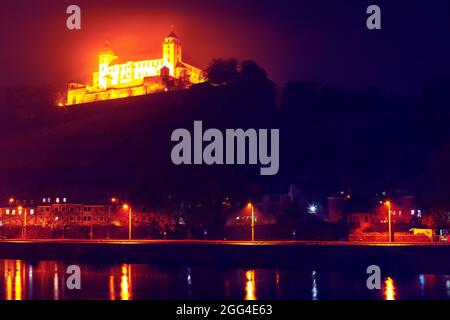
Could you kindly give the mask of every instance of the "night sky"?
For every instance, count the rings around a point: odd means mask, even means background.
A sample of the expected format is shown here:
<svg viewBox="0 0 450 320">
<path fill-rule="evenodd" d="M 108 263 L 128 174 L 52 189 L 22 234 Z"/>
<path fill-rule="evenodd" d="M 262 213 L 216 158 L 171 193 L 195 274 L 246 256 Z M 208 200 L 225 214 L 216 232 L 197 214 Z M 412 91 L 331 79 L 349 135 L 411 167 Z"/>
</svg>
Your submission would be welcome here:
<svg viewBox="0 0 450 320">
<path fill-rule="evenodd" d="M 0 32 L 1 45 L 0 56 L 0 86 L 47 85 L 63 88 L 70 79 L 91 83 L 91 74 L 96 68 L 97 51 L 102 48 L 107 39 L 119 57 L 129 60 L 161 57 L 161 39 L 172 30 L 181 37 L 186 61 L 203 68 L 214 57 L 253 59 L 266 69 L 270 77 L 280 86 L 289 80 L 316 80 L 329 84 L 360 88 L 376 86 L 388 91 L 407 94 L 419 94 L 424 81 L 436 76 L 450 74 L 450 0 L 418 1 L 335 1 L 316 0 L 280 1 L 207 0 L 203 1 L 145 1 L 141 0 L 119 1 L 81 1 L 30 1 L 1 1 Z M 371 4 L 379 4 L 382 11 L 382 31 L 369 31 L 366 27 L 366 7 Z M 79 32 L 66 30 L 66 7 L 71 4 L 80 5 L 82 13 L 82 28 Z"/>
</svg>

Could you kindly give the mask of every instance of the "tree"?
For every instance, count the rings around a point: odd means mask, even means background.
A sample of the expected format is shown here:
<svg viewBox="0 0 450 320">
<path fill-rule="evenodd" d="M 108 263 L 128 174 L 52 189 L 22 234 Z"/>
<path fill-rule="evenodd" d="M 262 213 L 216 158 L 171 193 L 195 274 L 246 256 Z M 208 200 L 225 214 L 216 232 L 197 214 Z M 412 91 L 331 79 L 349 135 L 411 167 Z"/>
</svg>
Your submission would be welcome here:
<svg viewBox="0 0 450 320">
<path fill-rule="evenodd" d="M 431 227 L 447 226 L 450 225 L 449 221 L 450 203 L 450 168 L 448 164 L 450 161 L 450 145 L 447 145 L 431 158 L 427 174 L 422 178 L 418 194 L 419 204 L 429 210 L 423 220 L 425 224 Z"/>
<path fill-rule="evenodd" d="M 260 67 L 257 63 L 251 60 L 245 60 L 240 63 L 240 75 L 242 79 L 252 81 L 268 81 L 268 77 L 267 74 L 264 69 Z"/>
<path fill-rule="evenodd" d="M 211 84 L 216 85 L 224 85 L 237 78 L 238 74 L 238 70 L 237 66 L 238 66 L 237 60 L 232 58 L 230 59 L 225 59 L 217 58 L 212 60 L 205 71 L 206 78 Z"/>
</svg>

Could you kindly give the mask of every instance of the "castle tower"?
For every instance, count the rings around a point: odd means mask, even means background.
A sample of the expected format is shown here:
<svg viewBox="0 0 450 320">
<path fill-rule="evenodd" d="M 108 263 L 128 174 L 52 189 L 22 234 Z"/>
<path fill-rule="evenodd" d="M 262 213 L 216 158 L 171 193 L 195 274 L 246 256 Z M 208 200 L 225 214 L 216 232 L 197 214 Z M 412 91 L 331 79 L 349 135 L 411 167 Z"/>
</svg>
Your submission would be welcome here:
<svg viewBox="0 0 450 320">
<path fill-rule="evenodd" d="M 175 68 L 178 62 L 182 61 L 182 53 L 181 44 L 179 39 L 173 31 L 168 36 L 164 38 L 163 45 L 163 62 L 164 66 L 168 67 L 170 71 L 170 76 L 175 76 Z"/>
<path fill-rule="evenodd" d="M 108 87 L 108 79 L 111 77 L 108 77 L 108 67 L 112 61 L 116 59 L 117 57 L 109 46 L 109 45 L 108 41 L 105 46 L 99 53 L 98 58 L 99 66 L 97 80 L 96 82 L 94 78 L 94 84 L 97 84 L 100 88 L 105 89 Z"/>
</svg>

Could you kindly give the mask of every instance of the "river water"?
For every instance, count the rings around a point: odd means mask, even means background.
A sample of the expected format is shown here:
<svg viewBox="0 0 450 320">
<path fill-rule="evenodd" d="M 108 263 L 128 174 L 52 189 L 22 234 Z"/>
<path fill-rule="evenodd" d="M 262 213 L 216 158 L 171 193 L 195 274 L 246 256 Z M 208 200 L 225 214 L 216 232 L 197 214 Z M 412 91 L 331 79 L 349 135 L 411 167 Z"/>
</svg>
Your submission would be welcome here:
<svg viewBox="0 0 450 320">
<path fill-rule="evenodd" d="M 66 281 L 70 275 L 66 273 L 67 267 L 75 263 L 56 261 L 38 261 L 30 262 L 19 260 L 0 260 L 0 294 L 0 300 L 43 299 L 47 300 L 70 299 L 86 299 L 117 300 L 146 299 L 242 299 L 246 300 L 271 299 L 327 300 L 332 299 L 378 299 L 382 300 L 409 299 L 443 299 L 450 300 L 450 275 L 420 274 L 383 275 L 381 290 L 368 290 L 366 284 L 367 274 L 362 274 L 285 269 L 251 269 L 186 266 L 181 267 L 167 266 L 156 266 L 144 264 L 120 264 L 100 265 L 79 264 L 81 272 L 81 289 L 68 289 Z"/>
</svg>

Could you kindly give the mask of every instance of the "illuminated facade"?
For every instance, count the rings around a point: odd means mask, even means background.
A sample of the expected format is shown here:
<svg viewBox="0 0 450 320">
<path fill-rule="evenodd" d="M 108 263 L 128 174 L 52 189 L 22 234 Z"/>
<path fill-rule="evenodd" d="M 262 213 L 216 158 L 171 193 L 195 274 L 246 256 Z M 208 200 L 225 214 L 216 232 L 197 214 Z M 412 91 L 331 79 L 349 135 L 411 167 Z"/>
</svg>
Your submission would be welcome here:
<svg viewBox="0 0 450 320">
<path fill-rule="evenodd" d="M 70 82 L 68 88 L 66 105 L 71 105 L 90 102 L 148 94 L 163 91 L 170 89 L 184 88 L 188 87 L 192 84 L 202 82 L 202 70 L 184 62 L 182 59 L 182 47 L 179 39 L 172 31 L 164 40 L 162 46 L 162 58 L 158 59 L 137 61 L 128 61 L 124 63 L 115 63 L 119 57 L 108 47 L 99 52 L 98 59 L 98 70 L 93 73 L 93 80 L 91 85 Z"/>
</svg>

